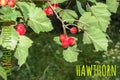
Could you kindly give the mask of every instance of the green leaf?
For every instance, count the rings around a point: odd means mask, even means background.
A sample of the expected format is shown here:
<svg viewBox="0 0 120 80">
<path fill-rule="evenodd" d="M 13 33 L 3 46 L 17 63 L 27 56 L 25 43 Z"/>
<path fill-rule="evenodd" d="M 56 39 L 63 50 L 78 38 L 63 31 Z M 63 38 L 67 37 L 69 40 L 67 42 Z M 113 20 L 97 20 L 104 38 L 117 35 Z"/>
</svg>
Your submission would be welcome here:
<svg viewBox="0 0 120 80">
<path fill-rule="evenodd" d="M 55 9 L 54 9 L 57 13 L 61 12 L 63 9 L 59 7 Z"/>
<path fill-rule="evenodd" d="M 106 30 L 108 26 L 109 23 L 110 25 L 110 17 L 111 13 L 108 11 L 107 7 L 108 6 L 102 3 L 96 3 L 96 5 L 92 6 L 91 9 L 92 13 L 96 18 L 98 20 L 100 27 L 99 27 L 102 31 L 106 32 Z"/>
<path fill-rule="evenodd" d="M 5 80 L 7 80 L 7 74 L 5 70 L 0 66 L 0 76 Z"/>
<path fill-rule="evenodd" d="M 35 6 L 34 4 L 30 3 L 23 2 L 19 2 L 18 4 L 20 7 L 22 11 L 25 18 L 26 19 L 29 17 L 28 25 L 33 29 L 33 31 L 37 33 L 42 32 L 47 32 L 52 30 L 53 28 L 51 22 L 46 16 L 46 15 L 42 9 Z M 33 13 L 34 11 L 34 15 Z"/>
<path fill-rule="evenodd" d="M 0 45 L 1 45 L 5 48 L 7 49 L 14 50 L 17 44 L 18 40 L 19 39 L 18 34 L 14 28 L 10 26 L 5 26 L 2 28 L 2 32 L 0 36 Z"/>
<path fill-rule="evenodd" d="M 29 22 L 28 20 L 28 24 L 34 31 L 35 32 L 37 33 L 42 32 L 47 32 L 52 30 L 53 28 L 51 22 L 46 16 L 46 15 L 42 10 L 41 8 L 36 8 L 38 7 L 34 8 L 36 7 L 30 7 L 29 12 L 29 14 L 28 14 L 30 18 Z M 34 11 L 34 15 L 33 13 Z M 36 17 L 36 15 L 37 15 L 37 16 Z"/>
<path fill-rule="evenodd" d="M 82 7 L 81 2 L 77 1 L 76 0 L 77 7 L 80 14 L 82 15 L 85 11 Z"/>
<path fill-rule="evenodd" d="M 106 37 L 106 34 L 98 27 L 100 27 L 99 22 L 94 15 L 93 17 L 90 12 L 86 12 L 81 16 L 80 21 L 84 22 L 90 26 L 84 25 L 80 23 L 78 25 L 84 28 L 85 29 L 83 39 L 84 44 L 89 44 L 93 43 L 94 47 L 95 47 L 96 51 L 106 51 L 108 46 L 108 41 Z"/>
<path fill-rule="evenodd" d="M 15 10 L 14 8 L 11 8 L 7 6 L 8 7 L 2 7 L 2 9 L 0 9 L 0 13 L 3 15 L 0 15 L 0 19 L 2 19 L 4 21 L 16 21 L 16 18 L 20 16 L 21 16 L 20 12 Z"/>
<path fill-rule="evenodd" d="M 107 3 L 108 8 L 111 12 L 116 13 L 117 9 L 119 5 L 119 1 L 118 3 L 117 0 L 106 0 L 106 5 Z"/>
<path fill-rule="evenodd" d="M 17 3 L 22 12 L 25 19 L 26 21 L 28 17 L 29 18 L 28 12 L 29 14 L 29 8 L 31 7 L 35 7 L 35 5 L 31 3 L 25 2 L 19 2 Z"/>
<path fill-rule="evenodd" d="M 83 40 L 84 44 L 88 44 L 93 43 L 94 46 L 96 51 L 107 51 L 108 43 L 108 41 L 105 34 L 99 29 L 94 27 L 90 27 L 92 28 L 88 28 L 90 29 L 85 32 L 84 31 L 84 35 Z"/>
<path fill-rule="evenodd" d="M 64 10 L 59 13 L 60 15 L 61 18 L 62 16 L 62 20 L 70 23 L 73 23 L 76 18 L 77 18 L 77 13 L 76 15 L 75 11 L 66 9 L 67 10 Z"/>
<path fill-rule="evenodd" d="M 79 26 L 84 28 L 85 30 L 90 27 L 92 26 L 96 26 L 98 29 L 100 26 L 98 23 L 98 21 L 95 16 L 92 16 L 90 12 L 84 12 L 86 13 L 82 13 L 84 14 L 80 17 L 78 25 L 79 25 L 78 28 Z"/>
<path fill-rule="evenodd" d="M 79 53 L 78 52 L 77 47 L 76 49 L 76 45 L 72 46 L 74 47 L 69 47 L 65 50 L 63 52 L 63 56 L 66 61 L 72 63 L 72 62 L 76 62 L 78 58 Z"/>
<path fill-rule="evenodd" d="M 15 55 L 14 55 L 17 60 L 18 58 L 18 63 L 20 68 L 25 62 L 27 58 L 28 54 L 28 50 L 30 46 L 31 46 L 33 42 L 28 38 L 25 36 L 20 36 L 19 43 L 16 50 Z"/>
<path fill-rule="evenodd" d="M 88 0 L 91 2 L 96 3 L 96 0 Z"/>
<path fill-rule="evenodd" d="M 57 44 L 61 45 L 61 43 L 59 39 L 59 37 L 54 37 L 54 39 L 53 39 Z"/>
<path fill-rule="evenodd" d="M 52 4 L 53 3 L 62 3 L 68 0 L 50 0 Z"/>
</svg>

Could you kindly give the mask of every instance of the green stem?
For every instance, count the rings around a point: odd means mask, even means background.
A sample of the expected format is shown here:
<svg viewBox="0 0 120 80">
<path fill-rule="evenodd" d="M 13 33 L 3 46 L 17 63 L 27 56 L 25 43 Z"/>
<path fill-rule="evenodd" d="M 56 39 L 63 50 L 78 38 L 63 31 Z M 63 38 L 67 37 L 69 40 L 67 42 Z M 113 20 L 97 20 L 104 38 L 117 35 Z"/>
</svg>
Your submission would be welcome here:
<svg viewBox="0 0 120 80">
<path fill-rule="evenodd" d="M 31 73 L 31 70 L 27 62 L 25 64 L 29 74 L 32 79 Z"/>
<path fill-rule="evenodd" d="M 45 80 L 45 75 L 50 66 L 48 65 L 45 69 L 43 73 L 42 79 L 40 80 Z"/>
</svg>

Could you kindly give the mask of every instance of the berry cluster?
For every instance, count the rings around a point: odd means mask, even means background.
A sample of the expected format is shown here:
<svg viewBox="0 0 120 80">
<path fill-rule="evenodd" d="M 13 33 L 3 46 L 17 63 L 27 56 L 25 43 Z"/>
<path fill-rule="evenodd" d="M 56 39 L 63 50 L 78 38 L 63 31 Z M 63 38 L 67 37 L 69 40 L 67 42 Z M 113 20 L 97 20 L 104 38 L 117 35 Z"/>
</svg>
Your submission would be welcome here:
<svg viewBox="0 0 120 80">
<path fill-rule="evenodd" d="M 0 6 L 6 6 L 7 5 L 11 7 L 14 7 L 16 3 L 15 0 L 0 0 Z"/>
<path fill-rule="evenodd" d="M 62 47 L 67 48 L 69 47 L 67 46 L 73 46 L 76 42 L 75 38 L 74 38 L 70 36 L 64 35 L 66 34 L 62 34 L 59 36 L 59 40 L 61 41 L 62 45 Z M 77 28 L 76 27 L 72 27 L 70 30 L 70 31 L 72 34 L 76 34 L 77 32 Z"/>
<path fill-rule="evenodd" d="M 24 35 L 26 32 L 26 30 L 23 24 L 17 24 L 15 27 L 17 32 L 18 32 L 19 35 Z"/>
<path fill-rule="evenodd" d="M 55 9 L 59 7 L 58 3 L 53 3 L 55 4 L 51 4 L 51 6 L 49 6 L 43 10 L 46 14 L 47 16 L 51 16 L 49 15 L 53 14 L 54 10 L 52 9 Z M 51 7 L 52 7 L 52 8 L 51 9 Z"/>
<path fill-rule="evenodd" d="M 69 38 L 67 35 L 63 34 L 62 33 L 59 37 L 60 41 L 62 42 L 62 46 L 65 48 L 67 48 L 69 46 L 73 46 L 74 45 L 76 41 L 73 37 L 69 36 Z"/>
</svg>

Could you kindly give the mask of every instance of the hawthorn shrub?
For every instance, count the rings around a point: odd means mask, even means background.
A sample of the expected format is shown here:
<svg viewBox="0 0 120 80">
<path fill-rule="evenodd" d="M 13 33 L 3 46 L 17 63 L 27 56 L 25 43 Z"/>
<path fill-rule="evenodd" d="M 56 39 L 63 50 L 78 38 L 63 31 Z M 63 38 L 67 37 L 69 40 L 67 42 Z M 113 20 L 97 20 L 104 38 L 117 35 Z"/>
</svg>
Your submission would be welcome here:
<svg viewBox="0 0 120 80">
<path fill-rule="evenodd" d="M 77 63 L 82 64 L 87 63 L 85 64 L 95 63 L 95 60 L 96 61 L 102 64 L 107 63 L 108 64 L 112 62 L 115 63 L 115 60 L 120 60 L 118 59 L 120 58 L 115 55 L 119 56 L 119 43 L 116 44 L 115 49 L 113 48 L 109 50 L 108 48 L 111 47 L 111 41 L 110 36 L 108 31 L 111 20 L 111 17 L 112 13 L 116 13 L 119 3 L 117 0 L 107 0 L 104 2 L 101 0 L 97 1 L 97 0 L 56 0 L 36 1 L 32 0 L 28 1 L 10 0 L 0 0 L 0 25 L 0 56 L 1 60 L 0 73 L 1 77 L 5 80 L 7 80 L 7 77 L 8 73 L 6 69 L 9 65 L 12 66 L 8 69 L 14 68 L 15 65 L 16 67 L 16 60 L 18 65 L 16 69 L 19 69 L 25 64 L 29 72 L 31 80 L 35 80 L 39 79 L 39 75 L 35 78 L 31 76 L 31 70 L 26 61 L 28 56 L 28 63 L 31 59 L 35 60 L 36 59 L 40 60 L 39 57 L 40 55 L 40 58 L 45 58 L 38 64 L 42 65 L 46 58 L 47 61 L 45 64 L 52 64 L 53 60 L 55 62 L 53 64 L 57 64 L 57 62 L 61 63 L 60 66 L 63 64 L 64 67 L 74 63 L 77 64 Z M 43 73 L 42 79 L 45 80 L 59 80 L 58 77 L 51 77 L 53 78 L 48 77 L 45 79 L 45 75 L 46 71 L 49 67 L 48 65 L 44 72 Z M 67 80 L 73 80 L 72 77 L 68 77 Z M 53 73 L 53 74 L 48 71 L 48 74 L 52 75 L 56 73 Z M 68 73 L 71 75 L 72 73 L 67 72 L 63 72 L 66 74 Z M 54 65 L 53 66 L 53 67 L 57 68 L 59 68 Z M 105 55 L 110 53 L 110 56 Z M 66 78 L 63 75 L 63 80 Z M 30 64 L 31 66 L 36 64 L 33 62 L 35 64 Z M 93 53 L 97 53 L 94 56 Z M 47 58 L 46 55 L 50 55 Z M 27 78 L 23 80 L 29 80 Z M 112 59 L 111 57 L 116 57 L 114 58 Z M 90 78 L 85 78 L 86 80 Z M 85 54 L 80 54 L 80 53 L 84 53 Z M 34 68 L 30 67 L 32 68 L 31 69 L 36 69 Z M 52 57 L 54 58 L 50 58 L 50 56 Z M 55 59 L 59 59 L 55 61 Z M 97 78 L 93 78 L 95 79 L 97 80 Z M 45 53 L 47 54 L 42 54 Z M 36 55 L 35 57 L 33 56 Z M 74 74 L 73 77 L 75 76 Z M 39 52 L 39 56 L 38 55 Z"/>
</svg>

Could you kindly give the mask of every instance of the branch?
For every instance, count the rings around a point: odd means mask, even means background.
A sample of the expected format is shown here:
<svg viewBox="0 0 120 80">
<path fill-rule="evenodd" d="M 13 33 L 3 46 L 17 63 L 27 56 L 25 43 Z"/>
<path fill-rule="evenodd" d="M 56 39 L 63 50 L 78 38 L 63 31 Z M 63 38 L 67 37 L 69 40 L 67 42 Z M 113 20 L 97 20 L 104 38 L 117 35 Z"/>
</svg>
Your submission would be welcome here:
<svg viewBox="0 0 120 80">
<path fill-rule="evenodd" d="M 51 5 L 52 4 L 48 1 L 49 6 L 51 7 L 55 14 L 58 20 L 59 19 L 61 21 L 64 34 L 66 34 L 67 36 L 67 34 L 64 22 L 58 15 L 57 13 Z"/>
</svg>

